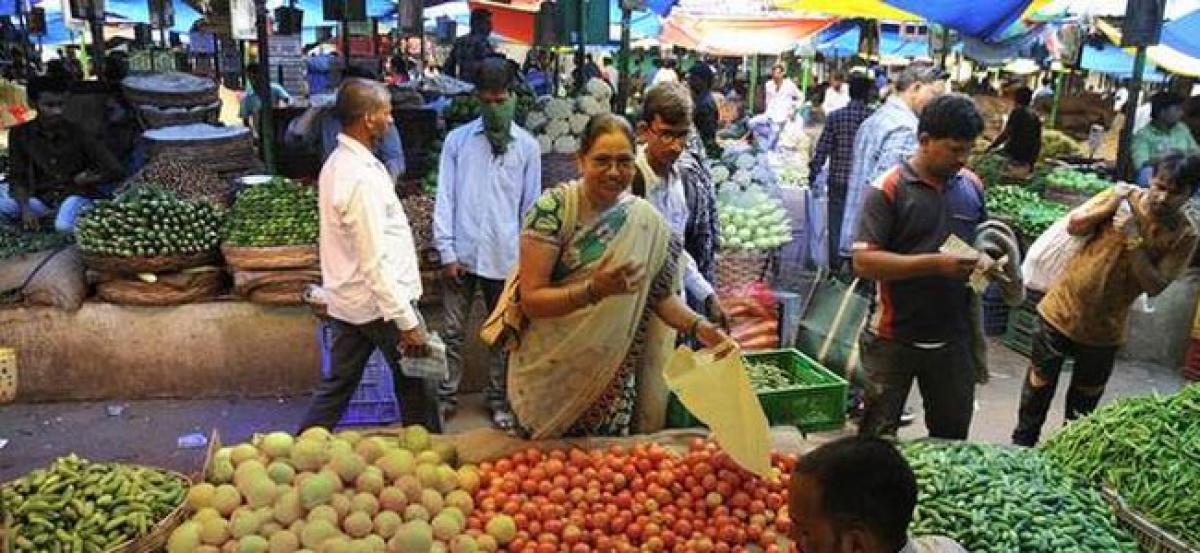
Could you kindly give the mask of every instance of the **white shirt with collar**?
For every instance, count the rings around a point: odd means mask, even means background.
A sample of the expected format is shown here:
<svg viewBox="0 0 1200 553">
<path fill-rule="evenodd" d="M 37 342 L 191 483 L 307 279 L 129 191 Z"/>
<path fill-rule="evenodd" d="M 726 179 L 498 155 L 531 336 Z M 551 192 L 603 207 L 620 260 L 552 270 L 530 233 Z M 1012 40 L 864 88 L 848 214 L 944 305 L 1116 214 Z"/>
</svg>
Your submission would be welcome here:
<svg viewBox="0 0 1200 553">
<path fill-rule="evenodd" d="M 679 172 L 672 168 L 665 179 L 658 176 L 650 165 L 644 146 L 638 148 L 636 162 L 637 168 L 644 180 L 646 200 L 651 203 L 666 221 L 672 232 L 682 239 L 685 232 L 690 215 L 683 184 L 679 177 Z M 703 302 L 714 293 L 714 288 L 701 274 L 696 263 L 689 253 L 685 251 L 682 254 L 684 290 L 694 298 Z"/>
<path fill-rule="evenodd" d="M 389 172 L 366 146 L 345 134 L 338 134 L 338 144 L 323 166 L 319 176 L 320 252 L 323 287 L 328 294 L 328 311 L 331 316 L 351 324 L 363 324 L 381 319 L 394 322 L 403 330 L 414 329 L 420 322 L 414 303 L 422 296 L 421 278 L 412 234 L 407 217 L 393 187 Z"/>
</svg>

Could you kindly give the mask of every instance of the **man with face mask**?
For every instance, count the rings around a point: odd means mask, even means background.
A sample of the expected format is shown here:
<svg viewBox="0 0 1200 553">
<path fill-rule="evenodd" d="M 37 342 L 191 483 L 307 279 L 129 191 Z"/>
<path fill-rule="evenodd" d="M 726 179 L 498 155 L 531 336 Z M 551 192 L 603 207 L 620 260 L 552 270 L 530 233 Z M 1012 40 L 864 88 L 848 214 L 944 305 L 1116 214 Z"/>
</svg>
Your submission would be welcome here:
<svg viewBox="0 0 1200 553">
<path fill-rule="evenodd" d="M 108 148 L 65 117 L 64 112 L 69 95 L 68 83 L 52 77 L 39 77 L 32 80 L 28 88 L 29 99 L 37 111 L 37 118 L 12 130 L 9 139 L 9 168 L 10 198 L 0 199 L 0 215 L 21 221 L 26 230 L 39 230 L 43 225 L 43 217 L 56 212 L 54 228 L 63 232 L 72 232 L 77 215 L 94 200 L 105 196 L 108 188 L 124 177 L 124 170 Z"/>
<path fill-rule="evenodd" d="M 857 239 L 853 245 L 853 268 L 858 275 L 876 282 L 877 290 L 860 344 L 862 363 L 866 376 L 866 409 L 859 427 L 860 435 L 894 435 L 899 426 L 900 416 L 914 380 L 919 384 L 924 403 L 926 424 L 932 438 L 965 439 L 969 431 L 974 399 L 975 371 L 971 352 L 969 308 L 972 300 L 966 280 L 981 262 L 978 255 L 963 256 L 940 252 L 949 237 L 954 236 L 968 244 L 975 244 L 975 227 L 986 219 L 981 180 L 963 168 L 985 123 L 971 99 L 957 94 L 935 98 L 923 109 L 917 129 L 919 150 L 873 182 L 863 206 Z"/>
<path fill-rule="evenodd" d="M 1136 132 L 1133 138 L 1131 155 L 1133 167 L 1137 170 L 1137 183 L 1143 187 L 1148 185 L 1153 171 L 1152 161 L 1170 150 L 1178 150 L 1184 152 L 1194 152 L 1200 149 L 1188 126 L 1182 122 L 1183 112 L 1183 99 L 1168 92 L 1161 92 L 1151 97 L 1151 122 Z"/>
<path fill-rule="evenodd" d="M 1184 212 L 1182 208 L 1200 184 L 1200 154 L 1170 151 L 1153 165 L 1154 175 L 1147 190 L 1121 185 L 1105 191 L 1070 213 L 1067 230 L 1074 236 L 1089 237 L 1087 245 L 1075 255 L 1038 305 L 1039 324 L 1033 338 L 1033 351 L 1021 397 L 1018 424 L 1013 434 L 1014 444 L 1032 446 L 1037 443 L 1067 355 L 1076 361 L 1066 399 L 1065 418 L 1072 421 L 1095 410 L 1113 369 L 1115 355 L 1124 340 L 1130 306 L 1140 294 L 1158 295 L 1187 268 L 1199 235 L 1194 222 Z"/>
<path fill-rule="evenodd" d="M 411 229 L 387 169 L 371 152 L 392 122 L 390 95 L 381 83 L 351 78 L 342 84 L 334 107 L 343 125 L 336 149 L 324 163 L 319 178 L 320 258 L 323 287 L 327 295 L 327 308 L 333 327 L 331 374 L 320 383 L 300 430 L 316 426 L 331 429 L 341 418 L 361 380 L 368 357 L 377 349 L 382 352 L 392 371 L 396 396 L 399 400 L 404 425 L 422 424 L 432 432 L 441 432 L 441 420 L 437 410 L 435 381 L 408 377 L 399 369 L 399 355 L 422 357 L 429 354 L 429 340 L 416 304 L 423 291 Z"/>
<path fill-rule="evenodd" d="M 523 215 L 541 193 L 541 158 L 539 146 L 533 136 L 513 122 L 516 98 L 509 90 L 513 77 L 511 66 L 503 57 L 490 57 L 480 65 L 476 93 L 481 104 L 482 116 L 450 132 L 445 139 L 440 160 L 434 223 L 434 242 L 443 265 L 443 298 L 446 319 L 445 330 L 449 376 L 440 388 L 441 409 L 448 417 L 455 411 L 462 373 L 463 341 L 475 293 L 482 292 L 489 313 L 493 310 L 503 289 L 504 281 L 517 262 L 520 229 Z M 493 354 L 490 360 L 488 385 L 485 393 L 496 427 L 509 430 L 515 422 L 506 397 L 506 363 L 503 355 Z"/>
</svg>

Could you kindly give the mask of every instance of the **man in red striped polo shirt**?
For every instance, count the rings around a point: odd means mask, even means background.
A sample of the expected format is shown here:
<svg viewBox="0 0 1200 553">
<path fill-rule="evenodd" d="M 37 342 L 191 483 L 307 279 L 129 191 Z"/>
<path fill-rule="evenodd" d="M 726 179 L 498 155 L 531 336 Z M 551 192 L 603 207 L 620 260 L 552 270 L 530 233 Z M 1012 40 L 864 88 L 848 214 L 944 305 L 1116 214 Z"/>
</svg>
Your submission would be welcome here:
<svg viewBox="0 0 1200 553">
<path fill-rule="evenodd" d="M 924 403 L 926 424 L 932 438 L 966 439 L 974 402 L 974 371 L 970 345 L 969 296 L 966 280 L 979 263 L 979 257 L 941 253 L 940 248 L 952 234 L 972 245 L 977 225 L 986 219 L 982 185 L 977 176 L 964 168 L 976 137 L 983 130 L 984 122 L 973 102 L 965 96 L 953 94 L 934 99 L 920 112 L 917 153 L 876 180 L 865 201 L 852 251 L 854 268 L 860 277 L 877 281 L 877 292 L 866 331 L 861 340 L 862 363 L 867 374 L 866 409 L 860 428 L 860 435 L 894 435 L 913 380 L 917 381 Z"/>
</svg>

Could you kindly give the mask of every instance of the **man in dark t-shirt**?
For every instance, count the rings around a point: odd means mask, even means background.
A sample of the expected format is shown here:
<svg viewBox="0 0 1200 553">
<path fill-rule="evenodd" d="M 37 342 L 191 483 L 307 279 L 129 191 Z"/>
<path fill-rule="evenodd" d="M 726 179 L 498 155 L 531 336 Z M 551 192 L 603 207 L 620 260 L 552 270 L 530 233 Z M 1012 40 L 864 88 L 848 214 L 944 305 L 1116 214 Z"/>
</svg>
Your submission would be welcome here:
<svg viewBox="0 0 1200 553">
<path fill-rule="evenodd" d="M 964 440 L 968 434 L 974 398 L 974 377 L 968 311 L 971 298 L 965 281 L 979 263 L 979 257 L 944 253 L 939 250 L 952 234 L 972 245 L 976 226 L 986 218 L 981 181 L 964 167 L 975 139 L 983 128 L 983 120 L 972 101 L 962 95 L 948 95 L 932 100 L 921 113 L 918 129 L 919 148 L 916 154 L 878 179 L 867 195 L 853 248 L 853 266 L 858 275 L 877 282 L 877 291 L 861 346 L 862 363 L 868 379 L 865 411 L 859 434 L 870 435 L 894 434 L 914 379 L 919 385 L 924 402 L 927 427 L 932 437 Z"/>
<path fill-rule="evenodd" d="M 1037 162 L 1041 146 L 1042 124 L 1036 113 L 1029 107 L 1033 93 L 1028 87 L 1019 87 L 1014 93 L 1014 99 L 1015 105 L 1007 120 L 1005 127 L 989 147 L 989 151 L 1002 146 L 1004 154 L 1016 164 L 1026 166 L 1032 169 L 1033 165 Z"/>
</svg>

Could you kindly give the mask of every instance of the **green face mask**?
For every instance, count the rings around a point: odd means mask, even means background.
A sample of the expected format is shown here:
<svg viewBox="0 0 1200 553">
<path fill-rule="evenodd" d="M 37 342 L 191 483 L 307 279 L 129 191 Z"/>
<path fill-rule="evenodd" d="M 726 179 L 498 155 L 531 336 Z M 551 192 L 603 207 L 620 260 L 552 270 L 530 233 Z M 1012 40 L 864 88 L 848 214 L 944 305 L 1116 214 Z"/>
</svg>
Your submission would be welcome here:
<svg viewBox="0 0 1200 553">
<path fill-rule="evenodd" d="M 486 103 L 482 104 L 481 109 L 485 133 L 493 147 L 493 151 L 497 156 L 506 153 L 507 146 L 512 139 L 510 132 L 510 126 L 515 116 L 516 100 L 511 98 L 499 104 Z"/>
</svg>

